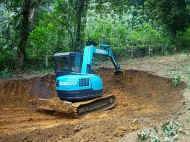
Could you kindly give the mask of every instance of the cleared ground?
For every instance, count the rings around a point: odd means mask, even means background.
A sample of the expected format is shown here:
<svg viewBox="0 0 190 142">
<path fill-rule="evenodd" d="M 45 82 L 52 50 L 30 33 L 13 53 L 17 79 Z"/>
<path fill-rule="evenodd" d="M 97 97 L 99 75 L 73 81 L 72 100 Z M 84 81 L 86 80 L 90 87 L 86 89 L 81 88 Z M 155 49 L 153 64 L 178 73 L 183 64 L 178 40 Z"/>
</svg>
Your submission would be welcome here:
<svg viewBox="0 0 190 142">
<path fill-rule="evenodd" d="M 189 56 L 183 55 L 176 55 L 178 56 L 162 57 L 146 58 L 121 62 L 123 69 L 127 69 L 122 76 L 117 77 L 113 75 L 113 70 L 107 68 L 101 69 L 97 71 L 103 78 L 105 86 L 104 95 L 115 95 L 117 99 L 117 107 L 111 110 L 103 112 L 95 112 L 82 116 L 77 119 L 70 118 L 63 114 L 47 113 L 37 112 L 35 109 L 35 101 L 34 97 L 28 96 L 29 91 L 32 85 L 39 77 L 35 77 L 26 79 L 22 79 L 4 80 L 0 82 L 0 98 L 1 102 L 0 107 L 0 141 L 61 141 L 68 142 L 66 141 L 81 142 L 96 141 L 100 142 L 109 141 L 118 141 L 125 135 L 129 133 L 145 127 L 154 127 L 169 119 L 179 119 L 186 122 L 186 116 L 189 116 L 186 112 L 188 105 L 188 93 L 187 88 L 184 96 L 184 88 L 186 87 L 185 83 L 180 83 L 176 88 L 173 84 L 171 79 L 157 76 L 157 74 L 164 76 L 173 76 L 170 72 L 174 71 L 183 76 L 182 79 L 188 83 L 188 75 L 184 72 L 187 72 L 186 66 L 190 63 Z M 55 96 L 53 75 L 47 75 L 41 78 L 52 91 L 52 96 Z M 135 70 L 146 70 L 149 72 L 139 71 Z M 105 67 L 110 66 L 106 64 Z"/>
</svg>

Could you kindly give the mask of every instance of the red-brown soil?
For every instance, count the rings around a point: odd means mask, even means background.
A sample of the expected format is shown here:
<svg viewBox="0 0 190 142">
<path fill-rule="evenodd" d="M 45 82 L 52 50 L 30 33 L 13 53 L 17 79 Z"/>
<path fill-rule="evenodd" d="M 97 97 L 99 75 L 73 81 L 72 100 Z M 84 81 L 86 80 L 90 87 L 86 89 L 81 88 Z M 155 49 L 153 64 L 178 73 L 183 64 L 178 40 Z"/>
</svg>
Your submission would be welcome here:
<svg viewBox="0 0 190 142">
<path fill-rule="evenodd" d="M 176 87 L 173 86 L 171 79 L 160 77 L 143 71 L 127 70 L 121 75 L 115 76 L 112 69 L 101 69 L 97 71 L 103 78 L 105 87 L 104 91 L 104 95 L 115 95 L 117 99 L 117 105 L 114 109 L 102 112 L 94 112 L 80 117 L 76 119 L 70 118 L 62 114 L 47 113 L 37 112 L 35 109 L 35 101 L 34 97 L 30 96 L 29 93 L 32 86 L 38 78 L 26 79 L 8 80 L 0 81 L 0 141 L 23 141 L 30 142 L 45 141 L 84 142 L 95 141 L 100 142 L 109 141 L 114 142 L 118 140 L 124 133 L 133 131 L 143 127 L 153 126 L 161 122 L 170 118 L 174 118 L 183 106 L 183 98 L 182 94 L 185 87 L 185 83 L 182 83 Z M 55 96 L 54 83 L 54 75 L 47 75 L 40 78 L 52 91 L 52 96 Z"/>
</svg>

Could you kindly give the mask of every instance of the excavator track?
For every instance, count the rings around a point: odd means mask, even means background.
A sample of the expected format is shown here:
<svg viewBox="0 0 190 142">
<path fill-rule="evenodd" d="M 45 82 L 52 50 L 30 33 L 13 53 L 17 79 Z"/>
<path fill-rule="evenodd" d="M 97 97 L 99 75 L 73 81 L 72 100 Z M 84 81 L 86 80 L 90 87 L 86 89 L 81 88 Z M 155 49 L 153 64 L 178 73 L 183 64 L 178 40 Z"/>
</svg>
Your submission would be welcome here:
<svg viewBox="0 0 190 142">
<path fill-rule="evenodd" d="M 37 109 L 41 111 L 53 111 L 55 112 L 69 114 L 70 116 L 74 116 L 76 117 L 90 112 L 103 110 L 107 110 L 112 108 L 115 107 L 116 103 L 116 99 L 115 96 L 102 96 L 104 97 L 99 97 L 91 100 L 79 102 L 74 102 L 74 103 L 66 101 L 63 101 L 58 98 L 46 99 L 39 99 L 39 100 L 38 104 Z"/>
<path fill-rule="evenodd" d="M 116 100 L 115 96 L 103 96 L 105 97 L 101 97 L 88 101 L 80 102 L 76 104 L 74 102 L 73 106 L 76 108 L 76 115 L 80 115 L 88 113 L 94 111 L 103 110 L 107 110 L 113 108 L 116 104 Z"/>
</svg>

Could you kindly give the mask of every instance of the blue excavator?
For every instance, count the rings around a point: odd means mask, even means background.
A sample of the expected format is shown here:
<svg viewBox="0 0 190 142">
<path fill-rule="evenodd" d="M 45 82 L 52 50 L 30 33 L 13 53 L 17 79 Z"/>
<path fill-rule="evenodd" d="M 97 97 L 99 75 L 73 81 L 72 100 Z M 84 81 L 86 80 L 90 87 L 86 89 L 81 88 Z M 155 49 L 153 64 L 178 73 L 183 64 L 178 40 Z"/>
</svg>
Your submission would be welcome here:
<svg viewBox="0 0 190 142">
<path fill-rule="evenodd" d="M 40 99 L 39 108 L 45 110 L 51 110 L 68 113 L 73 113 L 77 115 L 83 114 L 92 111 L 102 109 L 109 109 L 115 106 L 116 102 L 115 96 L 107 96 L 103 95 L 103 83 L 102 78 L 98 75 L 94 73 L 92 66 L 95 54 L 97 54 L 109 57 L 114 66 L 115 70 L 115 74 L 120 73 L 120 65 L 117 63 L 112 51 L 112 50 L 108 44 L 100 44 L 98 48 L 94 43 L 88 43 L 85 47 L 83 53 L 77 52 L 68 52 L 58 53 L 54 54 L 55 66 L 56 81 L 56 85 L 57 99 Z"/>
</svg>

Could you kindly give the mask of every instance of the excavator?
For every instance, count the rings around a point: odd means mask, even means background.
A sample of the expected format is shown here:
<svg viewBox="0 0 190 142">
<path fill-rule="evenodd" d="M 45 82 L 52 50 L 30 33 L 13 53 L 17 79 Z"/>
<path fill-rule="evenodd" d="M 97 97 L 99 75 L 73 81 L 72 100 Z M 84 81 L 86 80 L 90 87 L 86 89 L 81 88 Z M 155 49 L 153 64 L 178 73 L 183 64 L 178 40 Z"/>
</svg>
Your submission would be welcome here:
<svg viewBox="0 0 190 142">
<path fill-rule="evenodd" d="M 54 53 L 55 66 L 56 86 L 57 97 L 51 98 L 39 98 L 38 109 L 43 110 L 52 110 L 58 112 L 70 113 L 76 116 L 97 110 L 106 110 L 112 108 L 116 105 L 116 99 L 114 95 L 107 96 L 103 95 L 103 83 L 102 79 L 99 75 L 95 74 L 92 68 L 94 57 L 97 54 L 109 57 L 114 66 L 115 70 L 115 75 L 121 72 L 119 63 L 117 63 L 109 44 L 100 44 L 98 48 L 94 43 L 88 43 L 85 47 L 83 53 L 77 52 L 72 52 Z"/>
</svg>

